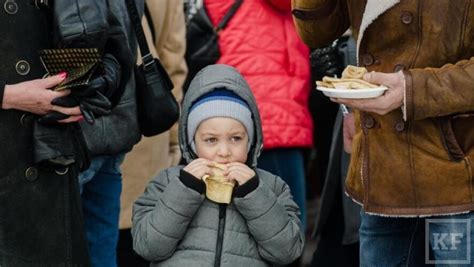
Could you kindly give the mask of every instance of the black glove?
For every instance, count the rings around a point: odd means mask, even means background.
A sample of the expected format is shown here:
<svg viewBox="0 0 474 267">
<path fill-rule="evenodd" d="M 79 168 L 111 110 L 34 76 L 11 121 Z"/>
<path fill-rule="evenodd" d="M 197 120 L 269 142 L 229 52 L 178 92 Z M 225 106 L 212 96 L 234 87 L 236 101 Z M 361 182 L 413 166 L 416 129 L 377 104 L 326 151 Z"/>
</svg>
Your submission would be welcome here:
<svg viewBox="0 0 474 267">
<path fill-rule="evenodd" d="M 103 61 L 103 69 L 102 74 L 95 77 L 86 85 L 70 89 L 73 91 L 67 96 L 54 99 L 51 104 L 68 108 L 72 107 L 79 106 L 82 113 L 85 119 L 89 124 L 93 124 L 95 121 L 95 117 L 98 116 L 110 114 L 112 105 L 109 99 L 115 92 L 120 85 L 121 69 L 119 63 L 112 54 L 105 54 Z M 43 116 L 38 120 L 40 123 L 47 124 L 55 123 L 59 120 L 65 119 L 69 117 L 68 115 L 54 111 Z"/>
<path fill-rule="evenodd" d="M 315 49 L 310 55 L 311 68 L 312 72 L 313 79 L 317 80 L 321 80 L 325 76 L 334 77 L 334 75 L 340 76 L 341 73 L 344 68 L 342 64 L 342 56 L 339 52 L 337 42 L 332 44 L 332 45 L 318 49 Z"/>
<path fill-rule="evenodd" d="M 102 93 L 105 97 L 109 98 L 114 95 L 115 91 L 119 88 L 121 75 L 121 68 L 119 63 L 115 57 L 111 54 L 105 54 L 102 64 L 102 68 L 99 72 L 100 74 L 95 76 L 87 85 L 78 87 L 72 89 L 72 94 L 76 96 L 83 97 L 87 97 L 94 96 L 96 92 Z"/>
</svg>

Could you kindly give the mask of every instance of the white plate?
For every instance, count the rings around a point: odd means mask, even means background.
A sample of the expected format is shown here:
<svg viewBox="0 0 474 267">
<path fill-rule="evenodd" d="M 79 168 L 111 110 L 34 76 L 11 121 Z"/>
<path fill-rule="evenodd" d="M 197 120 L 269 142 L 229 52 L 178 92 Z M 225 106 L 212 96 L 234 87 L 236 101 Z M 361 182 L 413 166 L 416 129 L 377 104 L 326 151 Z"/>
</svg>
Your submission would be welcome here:
<svg viewBox="0 0 474 267">
<path fill-rule="evenodd" d="M 319 85 L 316 89 L 323 92 L 323 94 L 329 97 L 340 98 L 357 99 L 374 98 L 379 96 L 383 94 L 385 90 L 389 89 L 388 88 L 384 86 L 376 87 L 377 88 L 357 89 L 341 89 L 321 87 Z"/>
</svg>

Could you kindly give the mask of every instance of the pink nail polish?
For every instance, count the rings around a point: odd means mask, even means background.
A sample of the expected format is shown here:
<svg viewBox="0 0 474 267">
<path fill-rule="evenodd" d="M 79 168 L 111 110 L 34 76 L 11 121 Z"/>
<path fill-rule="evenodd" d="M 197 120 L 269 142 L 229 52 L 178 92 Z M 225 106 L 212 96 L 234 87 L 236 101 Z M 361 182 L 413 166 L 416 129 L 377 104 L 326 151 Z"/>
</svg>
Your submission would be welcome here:
<svg viewBox="0 0 474 267">
<path fill-rule="evenodd" d="M 58 73 L 59 76 L 64 79 L 67 77 L 67 72 L 65 71 L 60 71 L 62 72 Z"/>
</svg>

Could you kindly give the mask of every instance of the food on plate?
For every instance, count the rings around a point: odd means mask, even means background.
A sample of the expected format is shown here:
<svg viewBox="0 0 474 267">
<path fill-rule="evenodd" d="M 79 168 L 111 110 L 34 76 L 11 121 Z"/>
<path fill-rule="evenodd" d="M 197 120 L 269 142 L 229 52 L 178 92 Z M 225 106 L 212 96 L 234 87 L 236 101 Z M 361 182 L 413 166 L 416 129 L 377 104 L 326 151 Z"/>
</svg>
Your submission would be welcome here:
<svg viewBox="0 0 474 267">
<path fill-rule="evenodd" d="M 365 68 L 348 65 L 345 69 L 342 74 L 342 78 L 333 78 L 327 76 L 323 77 L 322 81 L 317 81 L 316 83 L 318 87 L 332 88 L 341 89 L 357 89 L 376 88 L 380 85 L 373 84 L 366 81 L 362 79 L 364 75 L 367 71 Z"/>
<path fill-rule="evenodd" d="M 344 70 L 341 77 L 343 78 L 350 79 L 363 79 L 364 74 L 367 73 L 367 69 L 364 67 L 357 67 L 352 65 L 348 65 Z"/>
</svg>

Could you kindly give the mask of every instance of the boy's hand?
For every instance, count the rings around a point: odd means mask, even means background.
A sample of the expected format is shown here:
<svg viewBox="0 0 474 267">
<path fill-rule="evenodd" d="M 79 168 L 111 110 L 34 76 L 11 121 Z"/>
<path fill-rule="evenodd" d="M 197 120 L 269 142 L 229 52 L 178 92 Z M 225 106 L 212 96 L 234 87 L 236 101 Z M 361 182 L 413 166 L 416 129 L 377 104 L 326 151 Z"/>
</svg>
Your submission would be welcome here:
<svg viewBox="0 0 474 267">
<path fill-rule="evenodd" d="M 246 165 L 242 163 L 237 162 L 233 162 L 228 164 L 227 165 L 227 170 L 225 174 L 230 182 L 231 181 L 233 180 L 237 182 L 239 186 L 244 184 L 256 175 L 255 171 L 250 168 Z"/>
<path fill-rule="evenodd" d="M 209 167 L 214 166 L 212 162 L 206 159 L 202 158 L 199 158 L 194 160 L 182 169 L 195 177 L 200 180 L 205 174 L 211 175 L 211 168 Z"/>
</svg>

